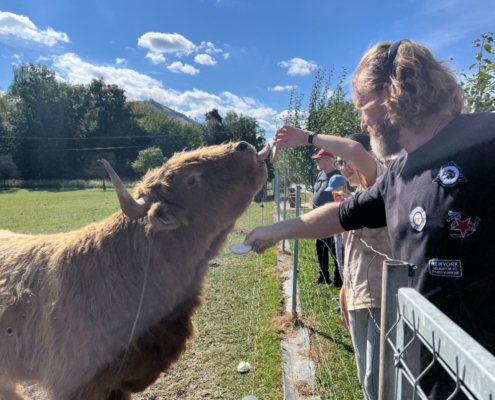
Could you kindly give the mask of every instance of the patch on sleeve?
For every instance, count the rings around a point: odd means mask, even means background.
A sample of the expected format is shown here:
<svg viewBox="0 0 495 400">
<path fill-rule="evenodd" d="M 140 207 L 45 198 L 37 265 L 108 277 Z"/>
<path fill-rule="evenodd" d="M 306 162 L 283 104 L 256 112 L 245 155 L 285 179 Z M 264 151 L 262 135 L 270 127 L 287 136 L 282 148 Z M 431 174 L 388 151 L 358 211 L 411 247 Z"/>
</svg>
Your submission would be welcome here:
<svg viewBox="0 0 495 400">
<path fill-rule="evenodd" d="M 430 274 L 434 276 L 451 277 L 462 277 L 462 266 L 460 260 L 452 260 L 434 259 L 430 259 L 428 264 L 429 268 Z"/>
</svg>

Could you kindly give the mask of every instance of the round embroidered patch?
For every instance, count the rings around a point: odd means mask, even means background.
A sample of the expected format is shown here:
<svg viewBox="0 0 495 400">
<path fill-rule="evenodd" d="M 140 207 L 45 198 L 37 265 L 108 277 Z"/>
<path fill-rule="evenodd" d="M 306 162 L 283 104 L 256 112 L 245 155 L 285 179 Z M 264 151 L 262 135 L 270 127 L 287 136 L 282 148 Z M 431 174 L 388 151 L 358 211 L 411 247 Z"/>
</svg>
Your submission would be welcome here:
<svg viewBox="0 0 495 400">
<path fill-rule="evenodd" d="M 413 228 L 418 231 L 421 231 L 424 227 L 426 223 L 426 214 L 425 210 L 421 207 L 416 207 L 410 214 L 410 223 Z"/>
<path fill-rule="evenodd" d="M 456 183 L 456 182 L 459 178 L 460 174 L 460 172 L 457 166 L 455 165 L 448 165 L 441 168 L 439 174 L 439 178 L 443 185 L 450 186 Z"/>
</svg>

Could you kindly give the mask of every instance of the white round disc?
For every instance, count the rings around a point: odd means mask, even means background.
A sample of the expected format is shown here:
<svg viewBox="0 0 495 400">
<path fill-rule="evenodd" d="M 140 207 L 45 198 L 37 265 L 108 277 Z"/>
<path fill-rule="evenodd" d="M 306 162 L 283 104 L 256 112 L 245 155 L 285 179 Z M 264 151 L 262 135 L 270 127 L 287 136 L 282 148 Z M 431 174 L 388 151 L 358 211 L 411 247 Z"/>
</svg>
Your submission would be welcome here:
<svg viewBox="0 0 495 400">
<path fill-rule="evenodd" d="M 250 367 L 251 368 L 249 363 L 245 361 L 243 361 L 239 363 L 237 367 L 238 372 L 242 373 L 246 373 L 250 371 Z"/>
<path fill-rule="evenodd" d="M 237 243 L 239 244 L 235 244 L 230 247 L 230 251 L 236 254 L 244 254 L 252 250 L 252 246 L 247 246 L 242 243 Z"/>
</svg>

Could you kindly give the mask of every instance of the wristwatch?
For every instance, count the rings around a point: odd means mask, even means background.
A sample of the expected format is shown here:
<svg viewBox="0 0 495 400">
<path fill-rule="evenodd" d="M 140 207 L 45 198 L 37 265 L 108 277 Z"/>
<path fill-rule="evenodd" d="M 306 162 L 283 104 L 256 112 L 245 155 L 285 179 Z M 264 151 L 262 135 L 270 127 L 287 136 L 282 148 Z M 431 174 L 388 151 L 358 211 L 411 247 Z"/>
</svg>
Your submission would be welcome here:
<svg viewBox="0 0 495 400">
<path fill-rule="evenodd" d="M 319 132 L 310 132 L 308 136 L 308 143 L 311 145 L 313 145 L 313 141 L 315 136 L 319 134 Z"/>
</svg>

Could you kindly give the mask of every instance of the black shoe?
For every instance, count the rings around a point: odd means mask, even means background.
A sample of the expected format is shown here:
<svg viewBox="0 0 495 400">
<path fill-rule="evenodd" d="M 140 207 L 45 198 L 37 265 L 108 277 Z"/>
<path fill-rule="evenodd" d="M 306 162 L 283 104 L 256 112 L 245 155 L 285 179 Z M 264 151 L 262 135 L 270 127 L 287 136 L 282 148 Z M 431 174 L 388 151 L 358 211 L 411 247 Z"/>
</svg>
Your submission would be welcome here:
<svg viewBox="0 0 495 400">
<path fill-rule="evenodd" d="M 316 280 L 312 282 L 315 284 L 326 284 L 331 287 L 333 286 L 333 283 L 331 281 L 324 279 L 326 278 L 320 277 Z"/>
</svg>

